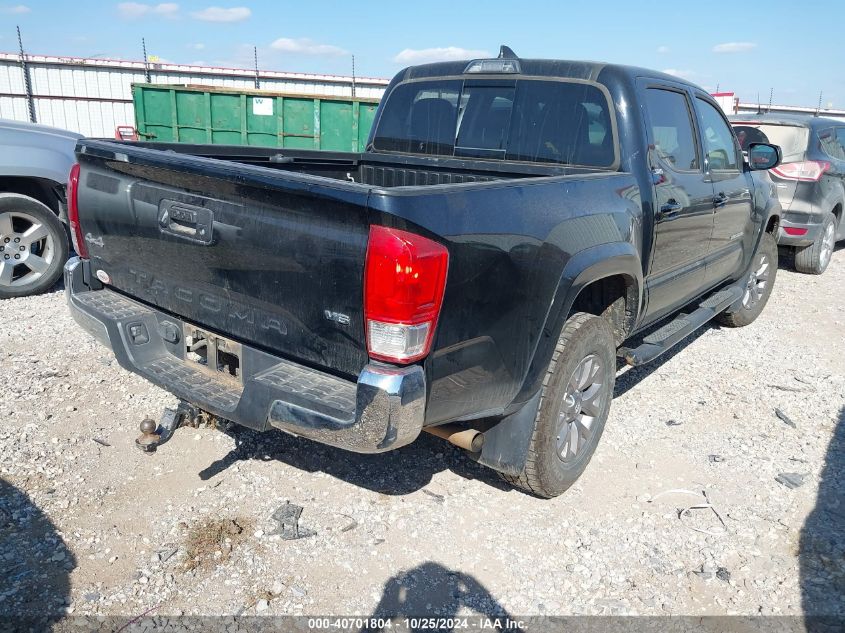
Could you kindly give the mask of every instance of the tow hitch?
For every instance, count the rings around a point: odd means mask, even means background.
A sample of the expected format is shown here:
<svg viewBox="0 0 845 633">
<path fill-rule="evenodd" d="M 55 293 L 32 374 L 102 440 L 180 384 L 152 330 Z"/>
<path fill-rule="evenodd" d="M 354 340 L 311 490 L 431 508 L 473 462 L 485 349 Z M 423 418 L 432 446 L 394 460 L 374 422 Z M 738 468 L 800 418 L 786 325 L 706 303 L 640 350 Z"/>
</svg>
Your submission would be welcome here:
<svg viewBox="0 0 845 633">
<path fill-rule="evenodd" d="M 136 439 L 136 445 L 143 451 L 147 453 L 155 452 L 158 447 L 168 441 L 180 426 L 194 426 L 198 424 L 201 413 L 197 408 L 181 400 L 176 409 L 165 408 L 158 425 L 151 418 L 145 418 L 140 424 L 141 436 Z"/>
</svg>

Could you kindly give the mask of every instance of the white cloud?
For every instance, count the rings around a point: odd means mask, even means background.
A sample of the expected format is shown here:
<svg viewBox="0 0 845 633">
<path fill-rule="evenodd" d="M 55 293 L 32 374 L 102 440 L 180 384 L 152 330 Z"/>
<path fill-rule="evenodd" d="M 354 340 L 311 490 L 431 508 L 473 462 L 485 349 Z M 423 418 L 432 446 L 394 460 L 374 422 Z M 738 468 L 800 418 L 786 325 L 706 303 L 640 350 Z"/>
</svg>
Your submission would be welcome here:
<svg viewBox="0 0 845 633">
<path fill-rule="evenodd" d="M 696 75 L 695 71 L 690 70 L 686 70 L 670 68 L 668 69 L 664 69 L 662 72 L 673 76 L 685 79 L 690 79 Z"/>
<path fill-rule="evenodd" d="M 152 15 L 169 18 L 176 18 L 178 15 L 179 5 L 175 3 L 161 3 L 156 5 L 133 2 L 124 2 L 117 5 L 118 12 L 123 19 L 138 19 L 148 15 Z"/>
<path fill-rule="evenodd" d="M 196 43 L 192 44 L 189 44 L 188 47 L 194 50 L 201 50 L 205 49 L 205 44 L 203 43 Z"/>
<path fill-rule="evenodd" d="M 21 5 L 8 6 L 0 7 L 0 13 L 18 15 L 26 14 L 31 12 L 31 9 L 27 6 L 21 4 Z"/>
<path fill-rule="evenodd" d="M 153 13 L 166 17 L 172 18 L 177 16 L 179 9 L 179 5 L 175 3 L 162 3 L 157 5 L 153 9 Z"/>
<path fill-rule="evenodd" d="M 748 42 L 729 42 L 718 44 L 712 48 L 712 52 L 717 53 L 734 53 L 747 52 L 757 47 L 756 43 Z"/>
<path fill-rule="evenodd" d="M 248 19 L 251 15 L 251 10 L 246 7 L 235 7 L 229 8 L 213 7 L 209 7 L 205 9 L 191 13 L 193 18 L 203 21 L 223 23 L 238 22 Z"/>
<path fill-rule="evenodd" d="M 340 56 L 349 55 L 348 51 L 337 46 L 326 44 L 321 44 L 307 38 L 278 38 L 270 45 L 273 49 L 289 53 L 318 56 Z"/>
<path fill-rule="evenodd" d="M 488 51 L 450 46 L 446 47 L 422 49 L 404 49 L 394 57 L 393 61 L 402 64 L 417 64 L 441 61 L 453 61 L 482 58 L 487 58 L 491 56 Z"/>
<path fill-rule="evenodd" d="M 670 52 L 670 48 L 668 46 L 662 45 L 657 48 L 657 53 L 661 54 L 665 54 Z"/>
</svg>

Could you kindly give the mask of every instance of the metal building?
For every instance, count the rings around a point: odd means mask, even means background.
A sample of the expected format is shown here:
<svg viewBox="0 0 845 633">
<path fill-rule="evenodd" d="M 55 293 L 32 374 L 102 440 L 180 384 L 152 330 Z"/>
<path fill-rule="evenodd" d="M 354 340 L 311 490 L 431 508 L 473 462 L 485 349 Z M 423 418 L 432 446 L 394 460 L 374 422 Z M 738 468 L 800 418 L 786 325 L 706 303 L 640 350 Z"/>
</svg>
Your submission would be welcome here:
<svg viewBox="0 0 845 633">
<path fill-rule="evenodd" d="M 113 137 L 117 125 L 134 125 L 131 83 L 145 82 L 148 70 L 150 83 L 211 85 L 235 88 L 256 88 L 256 74 L 254 70 L 195 66 L 165 63 L 149 63 L 147 68 L 143 62 L 33 55 L 26 54 L 25 60 L 30 78 L 32 104 L 36 122 L 71 130 L 92 137 Z M 272 71 L 259 71 L 257 78 L 262 89 L 297 94 L 349 96 L 353 94 L 353 77 Z M 0 118 L 30 121 L 29 102 L 21 55 L 0 52 Z M 389 80 L 373 78 L 354 78 L 355 96 L 380 98 Z"/>
</svg>

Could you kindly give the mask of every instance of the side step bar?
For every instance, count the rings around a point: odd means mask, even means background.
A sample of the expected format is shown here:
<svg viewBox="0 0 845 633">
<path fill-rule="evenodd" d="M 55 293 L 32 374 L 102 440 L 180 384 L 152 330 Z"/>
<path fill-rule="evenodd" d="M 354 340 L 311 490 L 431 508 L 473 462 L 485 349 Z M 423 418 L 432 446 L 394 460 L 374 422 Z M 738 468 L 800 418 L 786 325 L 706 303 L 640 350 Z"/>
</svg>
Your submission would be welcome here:
<svg viewBox="0 0 845 633">
<path fill-rule="evenodd" d="M 744 286 L 733 285 L 715 293 L 700 303 L 698 308 L 690 314 L 679 314 L 676 318 L 657 330 L 642 339 L 640 345 L 634 348 L 622 347 L 617 351 L 617 355 L 624 358 L 627 363 L 632 366 L 638 366 L 650 362 L 665 352 L 735 303 L 742 299 Z"/>
</svg>

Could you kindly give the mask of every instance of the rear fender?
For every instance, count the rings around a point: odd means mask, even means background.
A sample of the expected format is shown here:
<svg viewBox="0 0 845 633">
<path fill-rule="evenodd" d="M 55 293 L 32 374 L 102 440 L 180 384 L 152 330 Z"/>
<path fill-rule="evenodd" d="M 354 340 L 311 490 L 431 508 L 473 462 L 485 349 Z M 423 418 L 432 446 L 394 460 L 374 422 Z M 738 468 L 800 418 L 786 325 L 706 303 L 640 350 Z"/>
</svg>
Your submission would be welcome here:
<svg viewBox="0 0 845 633">
<path fill-rule="evenodd" d="M 561 276 L 556 294 L 550 308 L 527 375 L 520 393 L 509 410 L 510 414 L 484 432 L 485 443 L 478 461 L 505 474 L 518 475 L 523 469 L 531 436 L 533 432 L 540 400 L 540 388 L 565 322 L 579 293 L 591 283 L 613 275 L 623 275 L 634 281 L 636 305 L 627 308 L 634 311 L 629 321 L 632 328 L 639 318 L 642 302 L 642 277 L 641 260 L 634 246 L 626 242 L 599 245 L 582 251 L 569 260 Z"/>
<path fill-rule="evenodd" d="M 628 242 L 618 242 L 594 246 L 578 253 L 569 260 L 562 273 L 555 296 L 551 305 L 528 372 L 516 402 L 525 402 L 539 389 L 565 322 L 579 293 L 591 283 L 615 275 L 623 275 L 633 282 L 634 288 L 635 305 L 629 305 L 627 309 L 631 311 L 629 332 L 638 321 L 642 305 L 642 292 L 643 284 L 641 259 L 634 245 Z"/>
</svg>

